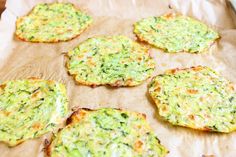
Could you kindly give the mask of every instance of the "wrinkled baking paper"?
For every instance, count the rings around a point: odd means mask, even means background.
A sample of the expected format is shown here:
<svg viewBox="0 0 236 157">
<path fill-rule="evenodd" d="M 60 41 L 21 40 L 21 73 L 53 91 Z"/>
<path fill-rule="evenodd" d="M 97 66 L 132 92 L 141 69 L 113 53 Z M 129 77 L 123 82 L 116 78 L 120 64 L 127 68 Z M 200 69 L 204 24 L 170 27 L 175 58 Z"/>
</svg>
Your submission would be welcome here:
<svg viewBox="0 0 236 157">
<path fill-rule="evenodd" d="M 11 79 L 19 79 L 31 77 L 37 77 L 45 79 L 53 79 L 64 83 L 68 90 L 70 108 L 83 107 L 95 109 L 95 108 L 108 107 L 121 108 L 145 113 L 150 124 L 163 145 L 167 147 L 170 152 L 167 157 L 200 157 L 203 155 L 213 155 L 216 157 L 236 157 L 236 132 L 228 134 L 211 133 L 196 131 L 186 128 L 173 126 L 158 117 L 156 106 L 147 94 L 147 85 L 150 79 L 138 87 L 126 88 L 112 88 L 103 86 L 94 88 L 79 85 L 75 85 L 73 78 L 67 74 L 65 67 L 65 53 L 87 38 L 99 35 L 112 35 L 123 34 L 135 40 L 136 38 L 132 31 L 134 22 L 142 18 L 152 16 L 158 16 L 165 13 L 178 12 L 199 19 L 220 32 L 221 39 L 214 44 L 210 49 L 208 53 L 202 54 L 192 54 L 184 53 L 172 54 L 164 53 L 161 50 L 153 48 L 150 51 L 156 62 L 156 69 L 155 74 L 159 74 L 170 68 L 176 68 L 189 67 L 197 65 L 206 65 L 214 69 L 230 80 L 236 83 L 236 32 L 233 14 L 225 0 L 136 0 L 69 0 L 81 9 L 93 16 L 94 20 L 94 24 L 77 38 L 68 42 L 63 42 L 51 44 L 22 42 L 14 37 L 15 23 L 17 17 L 27 14 L 36 3 L 47 2 L 53 2 L 53 0 L 8 0 L 6 4 L 6 10 L 3 12 L 0 23 L 0 82 Z M 0 157 L 43 157 L 44 140 L 51 135 L 47 135 L 34 140 L 29 140 L 15 147 L 11 148 L 0 142 Z"/>
</svg>

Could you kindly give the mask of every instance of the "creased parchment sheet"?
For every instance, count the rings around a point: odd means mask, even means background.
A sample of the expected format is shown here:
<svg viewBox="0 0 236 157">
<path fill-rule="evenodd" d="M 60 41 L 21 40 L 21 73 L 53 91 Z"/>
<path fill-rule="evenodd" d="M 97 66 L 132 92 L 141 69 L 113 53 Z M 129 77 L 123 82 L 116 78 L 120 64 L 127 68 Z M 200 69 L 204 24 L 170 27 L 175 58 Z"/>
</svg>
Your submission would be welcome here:
<svg viewBox="0 0 236 157">
<path fill-rule="evenodd" d="M 153 48 L 149 51 L 156 61 L 156 69 L 155 74 L 159 74 L 170 68 L 177 68 L 188 67 L 198 65 L 206 65 L 213 68 L 230 80 L 236 83 L 236 33 L 235 26 L 232 15 L 224 0 L 136 0 L 73 0 L 69 1 L 93 16 L 94 20 L 93 25 L 77 38 L 71 41 L 52 44 L 32 43 L 20 41 L 14 37 L 15 25 L 15 21 L 17 17 L 27 14 L 36 3 L 47 2 L 53 2 L 53 0 L 8 0 L 6 4 L 6 9 L 2 15 L 0 23 L 0 82 L 11 79 L 19 79 L 31 77 L 37 77 L 45 79 L 51 79 L 59 81 L 65 84 L 68 90 L 70 108 L 79 107 L 94 108 L 107 107 L 122 108 L 134 111 L 145 113 L 150 124 L 163 145 L 167 147 L 170 152 L 167 157 L 200 157 L 203 155 L 215 155 L 215 157 L 236 157 L 236 132 L 228 134 L 206 133 L 185 128 L 172 126 L 158 117 L 156 106 L 151 100 L 147 93 L 147 85 L 150 79 L 140 86 L 131 88 L 118 88 L 102 87 L 92 88 L 84 86 L 75 85 L 74 81 L 67 73 L 65 67 L 65 60 L 64 53 L 70 50 L 82 41 L 90 37 L 98 35 L 106 35 L 123 34 L 135 40 L 136 38 L 132 31 L 134 22 L 142 18 L 150 16 L 157 16 L 166 13 L 173 12 L 177 12 L 194 17 L 206 23 L 220 32 L 221 39 L 211 47 L 208 53 L 202 54 L 189 54 L 185 53 L 171 54 L 164 53 L 160 50 Z M 44 139 L 50 136 L 49 134 L 40 138 L 27 141 L 13 148 L 9 148 L 4 144 L 0 142 L 0 157 L 35 157 L 44 156 L 43 149 Z"/>
</svg>

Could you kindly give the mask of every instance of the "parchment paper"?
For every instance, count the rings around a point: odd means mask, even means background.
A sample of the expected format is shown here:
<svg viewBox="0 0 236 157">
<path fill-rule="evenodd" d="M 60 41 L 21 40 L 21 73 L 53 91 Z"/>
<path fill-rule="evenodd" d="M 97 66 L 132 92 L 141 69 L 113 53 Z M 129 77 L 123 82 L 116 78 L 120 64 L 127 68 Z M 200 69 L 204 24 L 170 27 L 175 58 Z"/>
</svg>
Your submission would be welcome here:
<svg viewBox="0 0 236 157">
<path fill-rule="evenodd" d="M 45 79 L 51 79 L 59 81 L 65 84 L 68 90 L 68 94 L 70 103 L 70 108 L 81 107 L 92 108 L 109 107 L 122 108 L 145 113 L 150 124 L 163 145 L 167 147 L 170 152 L 167 157 L 200 157 L 203 155 L 215 155 L 215 157 L 236 157 L 236 132 L 228 134 L 210 133 L 196 131 L 186 128 L 173 126 L 158 117 L 156 106 L 151 100 L 147 93 L 147 85 L 150 79 L 140 86 L 131 88 L 113 88 L 101 86 L 102 87 L 92 88 L 84 86 L 75 85 L 73 78 L 68 75 L 64 66 L 65 62 L 64 52 L 70 50 L 82 41 L 95 35 L 106 35 L 123 34 L 133 39 L 137 39 L 132 32 L 134 22 L 142 18 L 150 16 L 157 16 L 166 13 L 173 12 L 177 12 L 197 18 L 220 32 L 221 39 L 210 48 L 209 53 L 203 54 L 189 54 L 185 53 L 171 54 L 164 53 L 160 50 L 152 48 L 150 52 L 156 61 L 156 70 L 155 74 L 159 74 L 170 68 L 175 68 L 188 67 L 198 65 L 206 65 L 213 68 L 227 78 L 236 84 L 236 35 L 235 24 L 230 9 L 224 0 L 120 0 L 69 0 L 94 17 L 94 24 L 77 38 L 71 41 L 53 44 L 32 43 L 20 41 L 14 37 L 15 25 L 16 17 L 27 14 L 35 4 L 42 2 L 53 2 L 53 0 L 8 0 L 6 4 L 7 9 L 3 12 L 0 23 L 0 81 L 12 79 L 20 79 L 34 76 Z M 13 148 L 9 148 L 4 144 L 0 142 L 0 157 L 33 157 L 44 156 L 43 149 L 44 139 L 51 136 L 49 134 L 34 140 L 29 140 Z"/>
</svg>

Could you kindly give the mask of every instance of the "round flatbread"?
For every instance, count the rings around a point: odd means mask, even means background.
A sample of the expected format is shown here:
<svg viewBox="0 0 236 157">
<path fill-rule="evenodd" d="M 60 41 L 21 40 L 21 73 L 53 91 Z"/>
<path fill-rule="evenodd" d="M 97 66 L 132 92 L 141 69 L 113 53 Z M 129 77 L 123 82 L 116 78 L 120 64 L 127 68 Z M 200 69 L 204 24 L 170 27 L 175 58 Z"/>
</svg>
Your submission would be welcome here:
<svg viewBox="0 0 236 157">
<path fill-rule="evenodd" d="M 100 157 L 132 157 L 136 156 L 143 157 L 164 157 L 168 152 L 166 148 L 160 144 L 160 142 L 146 121 L 145 115 L 138 113 L 127 111 L 106 108 L 97 110 L 80 109 L 74 113 L 72 115 L 68 121 L 69 124 L 66 127 L 59 131 L 53 139 L 51 144 L 47 148 L 47 152 L 50 157 L 83 157 L 87 156 Z"/>
<path fill-rule="evenodd" d="M 158 17 L 151 17 L 141 20 L 134 24 L 134 32 L 141 41 L 145 41 L 152 45 L 162 49 L 167 52 L 172 53 L 181 52 L 198 53 L 206 51 L 215 40 L 219 38 L 218 33 L 211 29 L 206 25 L 192 18 L 177 14 L 168 14 Z"/>
<path fill-rule="evenodd" d="M 103 85 L 107 84 L 113 86 L 135 86 L 141 84 L 145 80 L 151 76 L 154 70 L 155 66 L 154 60 L 150 56 L 147 48 L 139 44 L 124 36 L 105 36 L 101 37 L 97 37 L 91 38 L 83 42 L 78 46 L 67 54 L 69 58 L 67 63 L 67 67 L 70 74 L 74 75 L 76 82 L 81 84 L 94 86 L 99 85 Z"/>
<path fill-rule="evenodd" d="M 26 140 L 36 138 L 48 132 L 52 131 L 56 129 L 57 125 L 62 123 L 63 118 L 67 115 L 68 109 L 68 102 L 64 85 L 57 83 L 53 81 L 47 81 L 36 79 L 29 79 L 23 80 L 8 81 L 0 85 L 0 141 L 7 143 L 10 146 L 14 146 Z"/>
<path fill-rule="evenodd" d="M 70 40 L 74 38 L 83 32 L 92 22 L 92 18 L 86 14 L 77 9 L 73 4 L 67 3 L 52 3 L 48 4 L 46 3 L 36 5 L 33 9 L 28 15 L 18 18 L 16 24 L 16 31 L 15 33 L 18 38 L 23 40 L 33 42 L 44 42 L 49 43 L 53 42 L 66 41 Z"/>
<path fill-rule="evenodd" d="M 210 68 L 201 66 L 184 69 L 176 69 L 170 70 L 163 74 L 156 76 L 152 81 L 149 86 L 149 92 L 158 107 L 160 116 L 171 123 L 175 125 L 185 126 L 191 128 L 209 131 L 222 132 L 227 133 L 236 130 L 236 93 L 233 84 L 218 74 Z"/>
</svg>

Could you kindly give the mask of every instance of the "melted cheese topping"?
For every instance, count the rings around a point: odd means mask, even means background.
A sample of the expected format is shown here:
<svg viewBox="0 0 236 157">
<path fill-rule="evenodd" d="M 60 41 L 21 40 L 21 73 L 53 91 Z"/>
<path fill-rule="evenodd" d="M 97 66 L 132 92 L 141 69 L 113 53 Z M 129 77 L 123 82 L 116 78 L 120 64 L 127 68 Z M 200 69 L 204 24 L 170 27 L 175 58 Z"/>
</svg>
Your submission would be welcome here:
<svg viewBox="0 0 236 157">
<path fill-rule="evenodd" d="M 234 85 L 211 69 L 207 67 L 198 66 L 192 68 L 180 70 L 176 69 L 168 71 L 164 74 L 156 76 L 152 81 L 149 86 L 149 92 L 151 96 L 156 103 L 159 110 L 159 114 L 165 119 L 174 125 L 178 125 L 203 130 L 221 132 L 230 132 L 236 129 L 236 93 L 233 87 Z"/>
<path fill-rule="evenodd" d="M 170 53 L 181 52 L 183 51 L 191 53 L 197 53 L 202 52 L 208 49 L 211 44 L 219 37 L 218 33 L 208 27 L 204 24 L 200 22 L 189 17 L 173 14 L 168 14 L 163 16 L 157 17 L 150 17 L 137 22 L 134 26 L 134 32 L 139 38 L 139 39 L 147 42 Z"/>
<path fill-rule="evenodd" d="M 51 157 L 135 157 L 164 157 L 168 151 L 162 146 L 157 138 L 146 121 L 144 115 L 137 113 L 112 109 L 105 108 L 94 111 L 90 111 L 83 109 L 78 110 L 77 112 L 73 114 L 71 118 L 72 120 L 70 124 L 68 125 L 57 134 L 49 147 L 49 152 Z"/>
<path fill-rule="evenodd" d="M 36 42 L 51 42 L 66 41 L 71 39 L 75 37 L 80 34 L 84 30 L 92 23 L 92 18 L 84 13 L 75 8 L 72 4 L 68 3 L 53 3 L 49 4 L 43 3 L 45 4 L 38 4 L 28 15 L 18 18 L 16 24 L 16 34 L 19 38 L 27 41 Z"/>
<path fill-rule="evenodd" d="M 82 84 L 89 85 L 101 85 L 108 84 L 114 86 L 133 86 L 141 84 L 144 80 L 151 76 L 154 70 L 155 66 L 154 60 L 149 56 L 148 49 L 142 46 L 128 38 L 124 36 L 106 36 L 100 37 L 91 38 L 87 40 L 82 43 L 72 51 L 68 52 L 69 60 L 67 63 L 68 70 L 71 75 L 75 75 L 76 81 Z"/>
<path fill-rule="evenodd" d="M 64 85 L 51 81 L 46 81 L 34 79 L 27 80 L 23 80 L 9 81 L 5 83 L 0 86 L 0 141 L 7 143 L 11 146 L 14 146 L 28 139 L 36 138 L 50 131 L 53 131 L 57 126 L 57 124 L 60 124 L 65 116 L 66 116 L 68 111 L 67 106 L 68 105 L 66 93 Z"/>
</svg>

